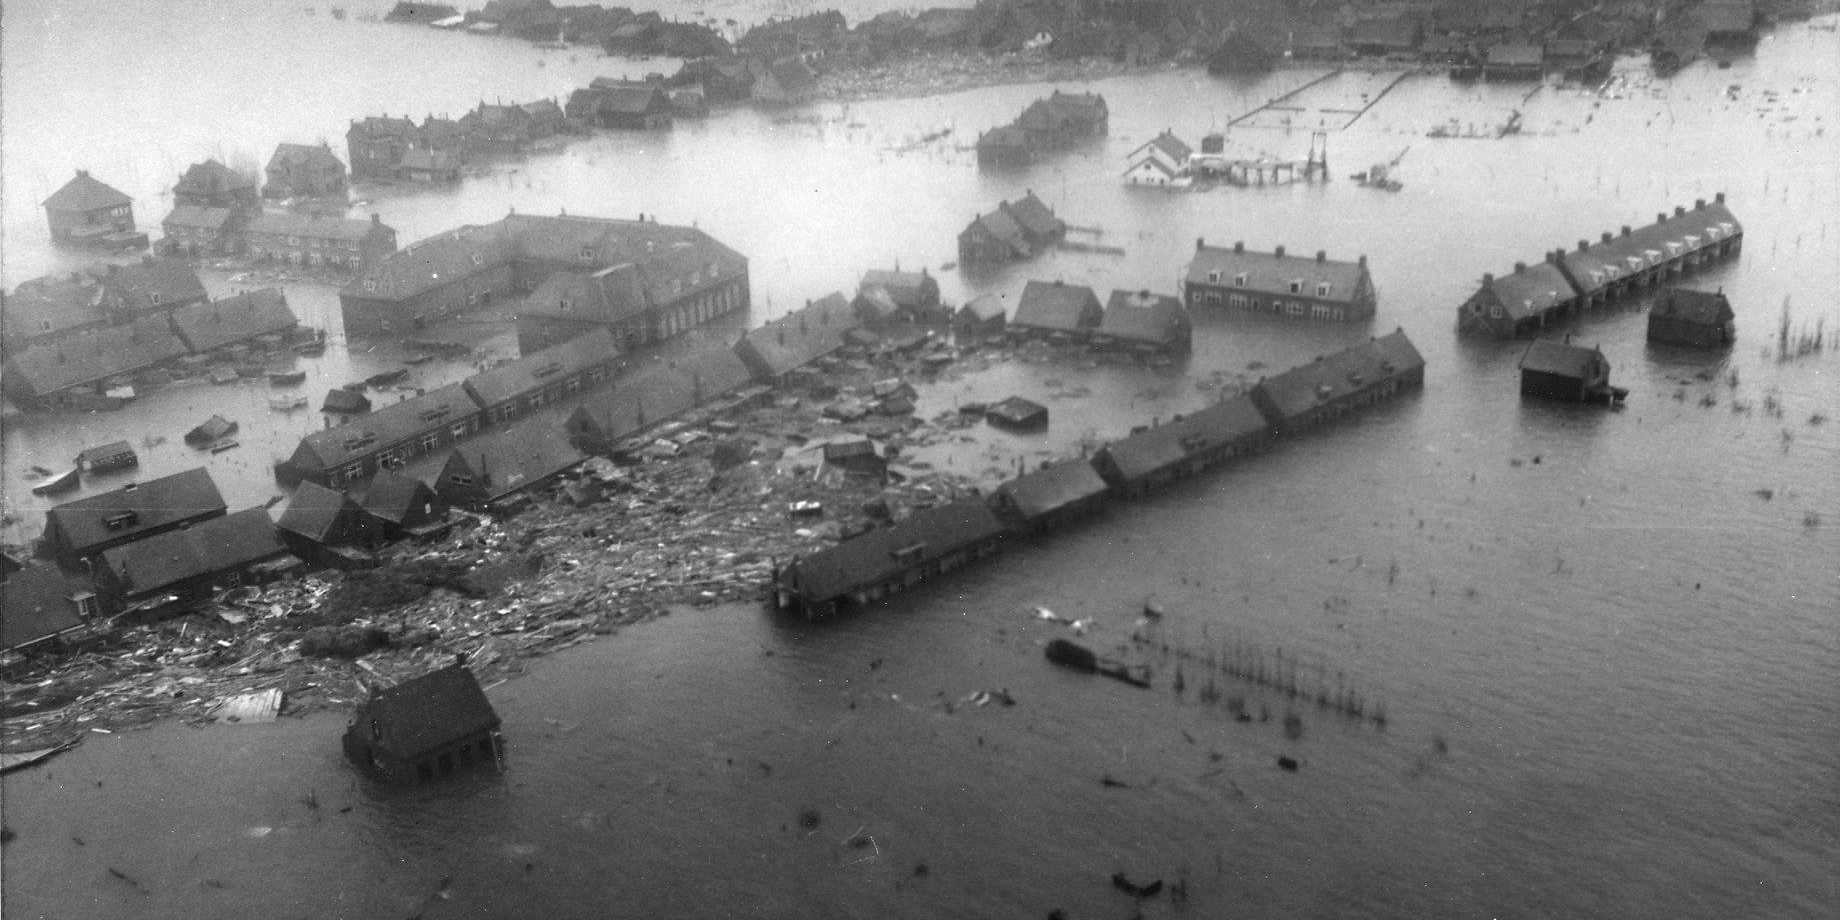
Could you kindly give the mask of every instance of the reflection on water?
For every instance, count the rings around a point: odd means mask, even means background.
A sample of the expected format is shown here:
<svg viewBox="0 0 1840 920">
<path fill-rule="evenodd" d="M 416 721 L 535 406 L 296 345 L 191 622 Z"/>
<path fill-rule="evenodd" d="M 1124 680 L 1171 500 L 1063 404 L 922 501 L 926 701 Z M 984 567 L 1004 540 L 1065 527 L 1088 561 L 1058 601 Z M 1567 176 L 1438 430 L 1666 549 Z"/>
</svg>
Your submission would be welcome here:
<svg viewBox="0 0 1840 920">
<path fill-rule="evenodd" d="M 1047 88 L 998 87 L 933 99 L 819 107 L 804 121 L 736 111 L 659 136 L 604 135 L 439 192 L 389 193 L 370 204 L 407 239 L 517 210 L 650 215 L 698 224 L 751 257 L 758 322 L 881 266 L 930 266 L 954 300 L 1040 278 L 1171 292 L 1196 238 L 1369 257 L 1381 297 L 1372 328 L 1318 328 L 1200 316 L 1194 356 L 1175 368 L 1000 364 L 923 395 L 922 414 L 1012 391 L 1049 403 L 1055 423 L 1039 438 L 971 428 L 976 443 L 922 458 L 1000 470 L 1205 403 L 1211 393 L 1401 325 L 1429 360 L 1424 392 L 1158 496 L 858 616 L 814 626 L 743 608 L 688 612 L 534 664 L 531 675 L 492 689 L 508 739 L 508 774 L 404 795 L 373 789 L 339 760 L 335 715 L 240 729 L 173 726 L 104 738 L 7 780 L 7 911 L 22 916 L 602 916 L 630 905 L 662 915 L 909 916 L 1107 915 L 1133 906 L 1107 880 L 1187 877 L 1196 915 L 1825 916 L 1839 906 L 1827 881 L 1840 810 L 1832 560 L 1840 557 L 1836 429 L 1832 352 L 1782 363 L 1769 338 L 1786 303 L 1798 323 L 1836 317 L 1835 140 L 1815 118 L 1834 111 L 1834 33 L 1792 27 L 1764 42 L 1758 58 L 1649 85 L 1636 68 L 1611 96 L 1408 79 L 1329 145 L 1335 176 L 1400 157 L 1396 195 L 1349 183 L 1184 194 L 1122 188 L 1123 155 L 1167 126 L 1191 139 L 1299 83 L 1295 72 L 1248 84 L 1171 72 L 1104 82 L 1113 136 L 1021 174 L 980 175 L 965 145 Z M 71 73 L 45 45 L 170 49 L 230 27 L 189 7 L 44 26 L 65 12 L 11 6 L 6 34 L 7 283 L 70 264 L 43 248 L 33 192 L 83 163 L 137 197 L 143 224 L 158 220 L 166 177 L 222 145 L 337 137 L 348 117 L 375 111 L 458 111 L 485 97 L 555 93 L 616 63 L 327 17 L 236 21 L 238 40 L 278 73 L 327 83 L 305 95 L 240 56 L 195 52 L 184 84 Z M 1723 289 L 1738 310 L 1739 344 L 1724 356 L 1648 349 L 1639 302 L 1586 318 L 1572 338 L 1602 347 L 1631 399 L 1620 413 L 1522 403 L 1516 392 L 1517 346 L 1456 340 L 1452 312 L 1482 273 L 1723 190 L 1748 229 L 1744 255 L 1689 282 Z M 1171 691 L 1171 660 L 1149 692 L 1051 669 L 1039 649 L 1060 627 L 1027 616 L 1035 604 L 1096 621 L 1092 642 L 1125 650 L 1146 593 L 1164 598 L 1168 639 L 1206 649 L 1247 643 L 1341 675 L 1388 706 L 1384 733 L 1229 680 L 1214 703 Z M 260 386 L 163 391 L 121 414 L 7 419 L 5 477 L 84 443 L 161 434 L 148 473 L 195 462 L 175 437 L 201 409 L 243 411 L 244 448 L 208 460 L 234 505 L 269 494 L 265 466 L 318 418 L 267 418 Z M 1029 188 L 1125 256 L 1060 252 L 971 281 L 941 268 L 972 215 Z M 394 354 L 336 349 L 309 367 L 308 393 L 391 366 Z M 1444 120 L 1490 124 L 1519 108 L 1526 133 L 1503 142 L 1422 137 Z M 334 293 L 296 284 L 295 309 L 336 327 Z M 1306 135 L 1235 128 L 1234 142 L 1284 155 Z M 1018 706 L 946 705 L 1006 687 Z M 416 369 L 429 385 L 466 374 L 464 364 Z M 1255 718 L 1240 724 L 1223 704 L 1235 695 Z M 895 152 L 943 126 L 947 140 Z M 9 508 L 42 509 L 8 488 Z"/>
</svg>

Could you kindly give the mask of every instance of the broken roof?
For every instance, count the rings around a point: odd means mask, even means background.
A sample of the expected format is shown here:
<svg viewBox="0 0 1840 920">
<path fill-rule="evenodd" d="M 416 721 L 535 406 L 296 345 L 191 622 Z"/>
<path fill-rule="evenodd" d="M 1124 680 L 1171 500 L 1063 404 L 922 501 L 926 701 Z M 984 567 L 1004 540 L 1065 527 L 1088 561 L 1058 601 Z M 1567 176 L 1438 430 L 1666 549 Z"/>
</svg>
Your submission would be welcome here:
<svg viewBox="0 0 1840 920">
<path fill-rule="evenodd" d="M 233 170 L 213 157 L 190 166 L 173 189 L 175 195 L 192 195 L 208 197 L 254 189 L 256 185 L 255 180 Z"/>
<path fill-rule="evenodd" d="M 25 340 L 103 321 L 105 315 L 102 309 L 104 289 L 92 274 L 74 272 L 37 278 L 23 282 L 0 302 L 0 320 L 4 320 L 4 335 L 16 345 Z"/>
<path fill-rule="evenodd" d="M 390 404 L 354 418 L 345 424 L 313 432 L 304 437 L 294 455 L 296 465 L 307 459 L 307 469 L 330 469 L 441 426 L 458 423 L 478 413 L 480 409 L 461 384 L 455 383 L 430 391 L 423 395 Z"/>
<path fill-rule="evenodd" d="M 622 352 L 610 330 L 598 327 L 578 337 L 468 378 L 462 384 L 483 408 L 507 402 L 561 380 L 586 372 L 592 368 L 609 366 Z"/>
<path fill-rule="evenodd" d="M 1306 414 L 1322 403 L 1345 397 L 1388 378 L 1399 376 L 1423 367 L 1423 359 L 1403 332 L 1397 331 L 1317 359 L 1260 382 L 1256 389 L 1264 394 L 1278 414 L 1278 420 L 1287 420 Z"/>
<path fill-rule="evenodd" d="M 263 334 L 282 332 L 298 326 L 298 320 L 279 288 L 266 288 L 234 295 L 218 301 L 192 304 L 173 310 L 172 321 L 180 335 L 194 352 L 202 352 L 224 345 L 247 340 Z"/>
<path fill-rule="evenodd" d="M 920 566 L 983 541 L 1001 537 L 1005 527 L 983 501 L 965 500 L 919 511 L 890 527 L 872 530 L 794 562 L 794 577 L 808 599 L 820 602 L 841 596 L 858 586 L 878 582 L 901 571 Z"/>
<path fill-rule="evenodd" d="M 172 524 L 201 514 L 224 511 L 227 505 L 208 471 L 202 467 L 139 483 L 129 483 L 115 489 L 53 507 L 47 511 L 48 524 L 53 522 L 71 551 L 79 556 L 101 544 Z M 112 529 L 107 521 L 131 513 L 134 519 Z"/>
<path fill-rule="evenodd" d="M 1075 332 L 1083 332 L 1097 325 L 1103 316 L 1102 307 L 1093 289 L 1083 285 L 1068 285 L 1061 281 L 1047 282 L 1031 280 L 1025 286 L 1010 324 L 1034 328 Z"/>
<path fill-rule="evenodd" d="M 51 210 L 83 212 L 131 204 L 132 199 L 123 193 L 91 177 L 87 170 L 77 170 L 75 177 L 55 192 L 42 203 L 44 207 Z"/>
<path fill-rule="evenodd" d="M 393 686 L 375 691 L 363 706 L 363 717 L 375 722 L 387 748 L 396 758 L 413 760 L 459 739 L 496 728 L 501 723 L 473 674 L 462 665 L 456 663 Z"/>
<path fill-rule="evenodd" d="M 265 508 L 255 507 L 195 524 L 185 529 L 163 533 L 105 551 L 101 561 L 120 584 L 124 597 L 159 591 L 196 577 L 230 570 L 286 554 Z"/>
<path fill-rule="evenodd" d="M 1004 483 L 998 487 L 998 492 L 1010 500 L 1024 520 L 1030 520 L 1072 505 L 1104 495 L 1108 487 L 1087 459 L 1079 458 L 1047 466 Z"/>
<path fill-rule="evenodd" d="M 1349 262 L 1329 259 L 1320 251 L 1316 258 L 1286 254 L 1282 246 L 1270 253 L 1248 250 L 1237 242 L 1233 248 L 1207 246 L 1201 243 L 1187 268 L 1185 279 L 1187 283 L 1234 287 L 1265 294 L 1290 294 L 1292 282 L 1301 283 L 1301 294 L 1324 300 L 1350 302 L 1366 270 L 1365 261 Z M 1330 284 L 1328 295 L 1317 295 L 1318 284 Z M 1247 278 L 1243 286 L 1235 281 L 1242 274 Z"/>
<path fill-rule="evenodd" d="M 1136 480 L 1176 465 L 1193 456 L 1221 448 L 1244 439 L 1262 436 L 1269 428 L 1267 421 L 1249 396 L 1242 394 L 1106 445 L 1103 449 L 1126 482 Z"/>
<path fill-rule="evenodd" d="M 134 456 L 134 450 L 127 441 L 121 440 L 98 446 L 83 449 L 76 455 L 76 461 L 79 466 L 98 461 L 105 460 L 125 455 Z"/>
<path fill-rule="evenodd" d="M 1605 360 L 1598 348 L 1587 348 L 1566 343 L 1547 341 L 1536 341 L 1530 345 L 1520 364 L 1522 370 L 1573 378 L 1582 380 L 1592 376 L 1596 362 Z"/>
</svg>

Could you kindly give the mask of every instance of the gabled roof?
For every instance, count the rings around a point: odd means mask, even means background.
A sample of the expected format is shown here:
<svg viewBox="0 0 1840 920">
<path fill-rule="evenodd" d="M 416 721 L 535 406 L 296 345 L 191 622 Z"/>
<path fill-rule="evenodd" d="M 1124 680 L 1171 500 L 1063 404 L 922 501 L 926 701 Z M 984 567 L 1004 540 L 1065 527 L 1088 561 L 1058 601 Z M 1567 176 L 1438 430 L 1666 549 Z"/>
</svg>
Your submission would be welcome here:
<svg viewBox="0 0 1840 920">
<path fill-rule="evenodd" d="M 532 102 L 524 103 L 520 106 L 532 117 L 533 122 L 541 124 L 559 121 L 563 119 L 564 113 L 561 107 L 553 98 L 543 98 Z"/>
<path fill-rule="evenodd" d="M 195 269 L 187 263 L 174 259 L 147 258 L 127 265 L 111 265 L 102 282 L 112 298 L 119 298 L 121 308 L 133 312 L 169 307 L 189 301 L 205 301 L 208 295 Z"/>
<path fill-rule="evenodd" d="M 1010 499 L 1024 520 L 1030 520 L 1080 502 L 1106 494 L 1107 485 L 1087 460 L 1081 458 L 1069 460 L 1027 473 L 998 487 L 998 491 Z"/>
<path fill-rule="evenodd" d="M 1186 338 L 1184 331 L 1190 327 L 1189 317 L 1180 300 L 1174 296 L 1153 294 L 1147 291 L 1136 292 L 1113 290 L 1108 300 L 1098 333 L 1116 338 L 1162 345 Z"/>
<path fill-rule="evenodd" d="M 247 232 L 253 234 L 267 234 L 347 241 L 362 241 L 382 225 L 374 220 L 333 218 L 290 212 L 265 211 L 254 215 L 247 226 Z"/>
<path fill-rule="evenodd" d="M 497 727 L 501 723 L 472 673 L 463 666 L 456 664 L 375 692 L 363 706 L 360 717 L 374 719 L 391 755 L 404 760 L 413 760 L 453 741 Z"/>
<path fill-rule="evenodd" d="M 1013 147 L 1026 147 L 1030 144 L 1027 132 L 1015 125 L 1004 125 L 980 134 L 976 144 L 980 148 Z"/>
<path fill-rule="evenodd" d="M 419 504 L 438 501 L 438 497 L 428 485 L 420 480 L 389 469 L 383 469 L 372 477 L 359 504 L 362 510 L 380 519 L 395 524 L 402 524 Z"/>
<path fill-rule="evenodd" d="M 74 554 L 82 555 L 92 547 L 136 533 L 159 528 L 201 513 L 226 510 L 224 500 L 206 468 L 195 468 L 144 482 L 126 484 L 116 489 L 53 507 L 47 511 L 47 522 L 53 521 Z M 104 520 L 128 512 L 134 515 L 134 522 L 111 529 Z"/>
<path fill-rule="evenodd" d="M 591 421 L 605 437 L 618 440 L 711 400 L 747 386 L 753 379 L 751 372 L 734 351 L 726 348 L 707 348 L 674 360 L 652 364 L 620 378 L 611 388 L 591 394 L 582 400 L 574 414 Z"/>
<path fill-rule="evenodd" d="M 196 303 L 173 310 L 172 323 L 193 352 L 202 352 L 224 345 L 247 340 L 263 334 L 286 331 L 298 325 L 298 320 L 279 288 L 266 288 L 260 290 L 242 293 L 214 302 Z"/>
<path fill-rule="evenodd" d="M 878 581 L 901 571 L 1001 535 L 1005 528 L 983 501 L 965 500 L 919 511 L 891 527 L 875 529 L 802 558 L 794 564 L 797 581 L 808 599 L 820 601 L 844 595 L 855 586 Z"/>
<path fill-rule="evenodd" d="M 1395 332 L 1317 359 L 1260 382 L 1258 388 L 1279 415 L 1274 421 L 1291 419 L 1307 413 L 1321 403 L 1341 398 L 1386 378 L 1407 373 L 1423 366 L 1423 358 L 1402 331 Z"/>
<path fill-rule="evenodd" d="M 351 123 L 347 133 L 348 138 L 368 139 L 372 140 L 388 138 L 392 139 L 405 140 L 415 137 L 418 131 L 416 124 L 410 119 L 406 117 L 399 118 L 390 116 L 369 116 Z"/>
<path fill-rule="evenodd" d="M 1350 43 L 1358 45 L 1381 46 L 1394 50 L 1409 50 L 1414 46 L 1419 35 L 1418 22 L 1403 16 L 1393 16 L 1362 19 L 1355 24 L 1350 37 Z"/>
<path fill-rule="evenodd" d="M 452 445 L 450 457 L 443 466 L 443 476 L 459 462 L 479 478 L 475 483 L 493 500 L 536 485 L 585 461 L 587 457 L 571 444 L 559 420 L 546 416 L 535 416 L 506 427 Z"/>
<path fill-rule="evenodd" d="M 1007 202 L 1003 208 L 1027 233 L 1038 238 L 1056 235 L 1064 231 L 1065 223 L 1054 215 L 1053 211 L 1030 191 L 1013 202 Z"/>
<path fill-rule="evenodd" d="M 115 457 L 121 455 L 134 453 L 132 446 L 127 441 L 121 440 L 98 446 L 83 449 L 76 455 L 76 462 L 80 467 L 86 463 Z"/>
<path fill-rule="evenodd" d="M 256 185 L 254 180 L 231 169 L 221 162 L 213 158 L 192 164 L 181 177 L 174 189 L 175 195 L 194 195 L 208 197 L 254 189 Z"/>
<path fill-rule="evenodd" d="M 111 326 L 79 330 L 59 340 L 33 343 L 7 359 L 7 373 L 12 379 L 24 381 L 40 396 L 79 385 L 99 382 L 120 374 L 129 373 L 188 353 L 185 345 L 174 333 L 164 316 L 145 316 L 127 325 Z"/>
<path fill-rule="evenodd" d="M 859 285 L 859 292 L 874 288 L 882 288 L 900 307 L 911 308 L 920 306 L 937 296 L 937 282 L 925 272 L 906 272 L 895 270 L 872 270 L 865 271 Z"/>
<path fill-rule="evenodd" d="M 342 524 L 361 511 L 354 501 L 345 494 L 310 481 L 302 481 L 296 487 L 276 527 L 301 535 L 316 543 L 324 543 L 337 536 Z"/>
<path fill-rule="evenodd" d="M 1289 294 L 1291 281 L 1301 281 L 1303 295 L 1316 297 L 1317 286 L 1323 282 L 1331 285 L 1329 295 L 1320 299 L 1335 301 L 1350 301 L 1367 269 L 1362 263 L 1284 254 L 1282 249 L 1269 253 L 1244 249 L 1237 244 L 1234 248 L 1199 246 L 1186 271 L 1186 283 L 1236 287 L 1262 294 Z M 1235 285 L 1235 278 L 1242 273 L 1248 277 L 1245 285 Z M 1209 280 L 1209 272 L 1218 272 L 1218 280 Z"/>
<path fill-rule="evenodd" d="M 1708 325 L 1720 325 L 1734 318 L 1734 314 L 1726 297 L 1721 293 L 1712 293 L 1680 288 L 1670 288 L 1651 306 L 1651 315 L 1680 322 Z"/>
<path fill-rule="evenodd" d="M 340 171 L 344 171 L 344 165 L 326 145 L 316 145 L 289 143 L 279 143 L 267 166 L 268 170 L 289 166 Z"/>
<path fill-rule="evenodd" d="M 1059 281 L 1049 282 L 1030 280 L 1025 286 L 1010 324 L 1043 329 L 1081 332 L 1096 326 L 1102 317 L 1102 308 L 1093 289 L 1083 285 L 1069 285 Z"/>
<path fill-rule="evenodd" d="M 511 241 L 503 222 L 483 226 L 467 225 L 416 242 L 391 254 L 373 265 L 343 290 L 343 294 L 390 299 L 405 298 L 461 279 L 480 271 L 503 264 L 510 257 Z"/>
<path fill-rule="evenodd" d="M 91 177 L 86 170 L 78 170 L 75 177 L 43 202 L 45 209 L 82 212 L 131 204 L 133 199 L 123 193 Z"/>
<path fill-rule="evenodd" d="M 103 552 L 102 563 L 122 586 L 122 594 L 131 596 L 156 591 L 197 576 L 226 571 L 286 554 L 265 508 L 257 507 L 196 523 L 186 529 L 162 533 Z"/>
<path fill-rule="evenodd" d="M 304 437 L 295 455 L 296 460 L 302 459 L 303 450 L 324 469 L 330 469 L 434 428 L 457 423 L 478 413 L 480 409 L 460 383 L 455 383 L 430 391 L 423 395 L 387 405 L 353 419 L 345 424 L 312 432 Z"/>
<path fill-rule="evenodd" d="M 604 327 L 597 327 L 578 337 L 468 378 L 462 384 L 481 407 L 488 407 L 509 401 L 553 383 L 584 372 L 593 367 L 609 365 L 622 353 L 612 333 Z"/>
<path fill-rule="evenodd" d="M 974 298 L 962 306 L 959 312 L 981 321 L 992 321 L 1005 318 L 1008 310 L 1007 297 L 1001 294 L 987 293 Z"/>
<path fill-rule="evenodd" d="M 842 346 L 844 334 L 858 325 L 858 317 L 841 293 L 834 292 L 808 306 L 749 331 L 743 337 L 741 352 L 756 374 L 763 379 L 772 379 L 817 360 Z"/>
<path fill-rule="evenodd" d="M 598 77 L 591 82 L 589 90 L 596 95 L 596 112 L 620 114 L 639 114 L 668 108 L 669 98 L 661 84 L 647 81 L 635 81 Z"/>
<path fill-rule="evenodd" d="M 215 230 L 221 230 L 235 213 L 232 209 L 207 207 L 187 204 L 179 204 L 162 220 L 162 226 L 168 229 L 179 227 Z"/>
<path fill-rule="evenodd" d="M 1103 449 L 1126 481 L 1136 480 L 1177 464 L 1195 455 L 1205 453 L 1247 438 L 1262 436 L 1270 427 L 1250 396 L 1242 394 L 1107 445 Z"/>
<path fill-rule="evenodd" d="M 1539 315 L 1573 298 L 1575 293 L 1570 283 L 1556 265 L 1549 262 L 1541 262 L 1502 276 L 1497 276 L 1483 286 L 1491 291 L 1509 317 L 1517 320 Z"/>
<path fill-rule="evenodd" d="M 90 586 L 80 577 L 71 575 L 50 564 L 33 564 L 6 576 L 0 583 L 0 650 L 8 650 L 48 638 L 83 625 L 71 598 L 79 594 L 91 592 Z"/>
<path fill-rule="evenodd" d="M 105 291 L 97 278 L 87 273 L 72 273 L 65 275 L 45 276 L 23 282 L 0 303 L 0 320 L 4 320 L 4 334 L 15 343 L 77 327 L 99 323 L 106 319 L 102 304 Z"/>
<path fill-rule="evenodd" d="M 1028 242 L 1020 224 L 1005 209 L 999 208 L 988 213 L 979 216 L 976 222 L 982 226 L 988 234 L 997 239 L 1011 242 L 1025 252 Z"/>
<path fill-rule="evenodd" d="M 1570 249 L 1563 256 L 1565 266 L 1573 281 L 1586 293 L 1592 293 L 1622 278 L 1630 277 L 1684 253 L 1706 248 L 1743 234 L 1742 227 L 1723 202 L 1697 203 L 1693 209 L 1681 209 L 1680 213 L 1660 216 L 1657 222 L 1586 246 L 1582 251 Z"/>
<path fill-rule="evenodd" d="M 1130 154 L 1129 158 L 1136 159 L 1139 153 L 1149 150 L 1154 150 L 1161 153 L 1172 162 L 1179 165 L 1193 155 L 1193 149 L 1170 131 L 1166 130 L 1139 147 Z"/>
<path fill-rule="evenodd" d="M 1595 362 L 1604 360 L 1600 349 L 1549 341 L 1536 341 L 1530 345 L 1520 364 L 1521 370 L 1539 372 L 1580 379 L 1590 377 Z"/>
</svg>

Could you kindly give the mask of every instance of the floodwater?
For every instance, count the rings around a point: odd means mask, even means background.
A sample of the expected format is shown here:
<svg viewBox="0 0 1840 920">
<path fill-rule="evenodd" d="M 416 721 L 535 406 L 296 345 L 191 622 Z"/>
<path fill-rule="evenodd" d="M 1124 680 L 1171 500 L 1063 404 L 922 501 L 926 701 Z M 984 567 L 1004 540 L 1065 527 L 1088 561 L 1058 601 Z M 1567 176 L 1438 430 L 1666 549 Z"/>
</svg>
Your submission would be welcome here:
<svg viewBox="0 0 1840 920">
<path fill-rule="evenodd" d="M 658 136 L 600 136 L 442 192 L 392 193 L 369 204 L 407 240 L 512 209 L 693 220 L 752 259 L 757 322 L 886 265 L 929 266 L 954 300 L 1054 276 L 1100 287 L 1171 291 L 1196 239 L 1369 257 L 1381 297 L 1372 327 L 1316 327 L 1201 316 L 1194 357 L 1173 368 L 1007 363 L 925 392 L 921 413 L 1016 391 L 1048 402 L 1054 424 L 1037 437 L 970 429 L 971 440 L 920 458 L 992 475 L 1205 403 L 1215 391 L 1400 325 L 1429 360 L 1424 391 L 852 617 L 811 625 L 743 606 L 686 612 L 532 663 L 531 674 L 491 689 L 510 747 L 505 776 L 406 793 L 374 788 L 339 759 L 337 714 L 234 729 L 171 725 L 104 737 L 6 780 L 5 913 L 17 917 L 962 916 L 1128 916 L 1135 906 L 1108 879 L 1184 879 L 1194 916 L 1817 917 L 1840 912 L 1840 629 L 1840 392 L 1833 350 L 1780 361 L 1775 330 L 1838 329 L 1835 32 L 1788 26 L 1726 70 L 1700 64 L 1661 84 L 1627 61 L 1611 93 L 1409 79 L 1328 139 L 1332 184 L 1181 193 L 1121 188 L 1125 154 L 1167 126 L 1191 141 L 1316 76 L 1296 71 L 1238 83 L 1176 72 L 1100 82 L 1113 111 L 1110 139 L 1016 174 L 981 175 L 965 145 L 1049 88 L 1005 86 L 934 98 L 811 108 L 795 119 L 735 111 Z M 5 35 L 6 283 L 72 265 L 44 248 L 37 201 L 82 164 L 136 197 L 143 225 L 157 222 L 171 177 L 205 154 L 262 156 L 275 140 L 341 135 L 346 118 L 374 111 L 458 111 L 485 95 L 524 99 L 627 66 L 504 42 L 304 16 L 296 3 L 256 22 L 181 4 L 98 13 L 11 3 Z M 1627 305 L 1581 322 L 1572 338 L 1601 346 L 1631 397 L 1621 412 L 1521 402 L 1514 388 L 1520 346 L 1457 340 L 1452 313 L 1481 275 L 1720 190 L 1748 229 L 1743 255 L 1688 282 L 1725 291 L 1738 311 L 1739 345 L 1716 355 L 1646 347 L 1642 312 Z M 271 419 L 254 386 L 159 392 L 117 414 L 7 418 L 5 476 L 89 442 L 183 431 L 199 411 L 241 398 L 245 447 L 209 460 L 235 506 L 273 493 L 265 466 L 318 418 Z M 942 269 L 969 217 L 1029 188 L 1125 256 L 1064 252 L 975 279 Z M 1066 628 L 1030 617 L 1035 605 L 1095 621 L 1087 640 L 1157 667 L 1151 691 L 1058 671 L 1039 649 Z M 1386 706 L 1384 729 L 1214 673 L 1204 662 L 1237 652 Z M 1390 78 L 1340 76 L 1291 101 L 1293 125 L 1345 124 Z M 58 70 L 85 45 L 140 53 L 137 78 Z M 393 355 L 333 348 L 305 391 L 365 375 Z M 1233 129 L 1233 150 L 1301 158 L 1308 131 Z M 1128 642 L 1150 592 L 1170 610 L 1152 640 L 1191 653 L 1175 692 L 1176 656 Z M 1483 134 L 1519 109 L 1524 133 L 1503 141 L 1423 136 L 1438 124 Z M 295 306 L 337 332 L 335 295 L 297 284 Z M 1346 174 L 1397 158 L 1395 195 L 1356 187 Z M 158 445 L 148 473 L 197 462 L 182 446 Z M 34 531 L 42 506 L 8 488 L 8 506 Z M 976 691 L 1003 688 L 1015 707 L 957 703 Z M 468 372 L 451 365 L 415 371 L 428 384 Z M 234 34 L 247 56 L 203 50 Z M 1236 723 L 1224 703 L 1238 696 L 1254 719 Z"/>
</svg>

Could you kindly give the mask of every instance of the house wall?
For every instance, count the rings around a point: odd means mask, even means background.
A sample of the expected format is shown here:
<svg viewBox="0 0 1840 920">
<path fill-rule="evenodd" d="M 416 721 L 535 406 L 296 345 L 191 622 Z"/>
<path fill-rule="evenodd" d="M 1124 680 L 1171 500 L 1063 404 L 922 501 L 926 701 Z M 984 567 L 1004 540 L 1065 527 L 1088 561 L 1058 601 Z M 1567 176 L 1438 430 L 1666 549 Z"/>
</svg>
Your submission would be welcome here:
<svg viewBox="0 0 1840 920">
<path fill-rule="evenodd" d="M 1521 395 L 1568 401 L 1583 401 L 1585 382 L 1581 379 L 1562 375 L 1523 369 L 1521 376 Z"/>
<path fill-rule="evenodd" d="M 72 230 L 101 227 L 122 231 L 135 229 L 131 203 L 117 206 L 86 211 L 72 211 L 47 208 L 47 219 L 51 235 L 54 240 L 67 240 Z"/>
<path fill-rule="evenodd" d="M 1650 313 L 1647 329 L 1647 341 L 1652 343 L 1673 344 L 1704 348 L 1716 348 L 1731 343 L 1731 338 L 1724 327 L 1690 322 L 1655 315 Z"/>
<path fill-rule="evenodd" d="M 1219 308 L 1328 321 L 1351 322 L 1371 318 L 1375 311 L 1374 293 L 1369 275 L 1363 273 L 1353 292 L 1346 298 L 1316 296 L 1314 287 L 1306 283 L 1299 293 L 1270 293 L 1231 285 L 1188 281 L 1184 283 L 1184 299 L 1190 309 Z"/>
</svg>

